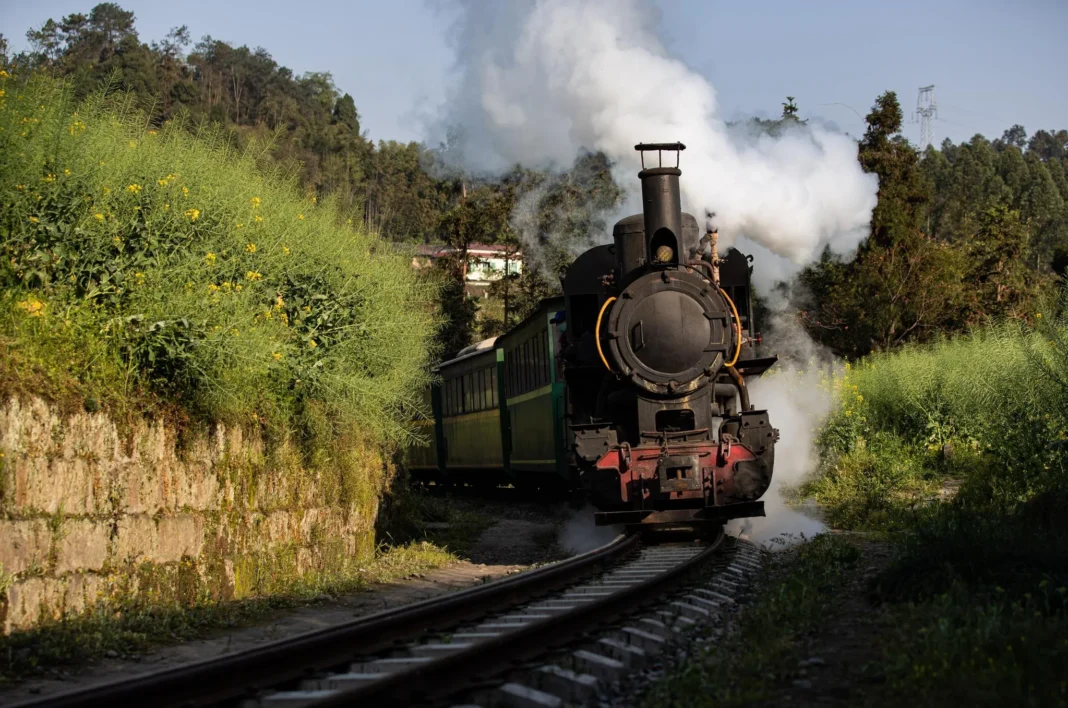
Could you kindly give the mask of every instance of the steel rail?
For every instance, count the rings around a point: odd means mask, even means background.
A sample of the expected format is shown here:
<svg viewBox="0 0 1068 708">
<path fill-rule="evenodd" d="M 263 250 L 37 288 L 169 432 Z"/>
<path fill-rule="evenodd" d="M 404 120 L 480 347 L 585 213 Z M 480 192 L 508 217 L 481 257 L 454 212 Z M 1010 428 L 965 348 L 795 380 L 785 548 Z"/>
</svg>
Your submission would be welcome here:
<svg viewBox="0 0 1068 708">
<path fill-rule="evenodd" d="M 11 708 L 111 708 L 124 705 L 150 705 L 154 708 L 184 708 L 212 705 L 247 697 L 346 663 L 356 657 L 392 649 L 436 629 L 445 629 L 510 607 L 550 591 L 564 587 L 635 550 L 639 544 L 638 536 L 618 537 L 609 544 L 570 559 L 454 593 L 386 611 L 230 655 L 58 695 L 16 704 Z"/>
<path fill-rule="evenodd" d="M 700 553 L 654 577 L 615 592 L 602 599 L 550 617 L 411 669 L 397 672 L 363 686 L 339 692 L 309 704 L 315 708 L 333 708 L 356 706 L 404 706 L 437 703 L 507 672 L 521 667 L 523 663 L 563 646 L 598 628 L 644 607 L 662 601 L 666 593 L 684 581 L 691 573 L 715 557 L 726 536 L 721 532 L 717 539 Z"/>
</svg>

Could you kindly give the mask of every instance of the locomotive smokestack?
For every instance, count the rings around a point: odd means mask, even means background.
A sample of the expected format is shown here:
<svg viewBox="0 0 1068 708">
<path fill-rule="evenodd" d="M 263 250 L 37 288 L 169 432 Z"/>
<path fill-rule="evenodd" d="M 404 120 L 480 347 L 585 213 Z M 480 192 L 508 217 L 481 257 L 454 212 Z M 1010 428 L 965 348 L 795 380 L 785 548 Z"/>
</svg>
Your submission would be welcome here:
<svg viewBox="0 0 1068 708">
<path fill-rule="evenodd" d="M 679 154 L 686 148 L 681 142 L 671 143 L 636 144 L 635 149 L 641 153 L 643 170 L 639 173 L 642 185 L 643 209 L 647 259 L 648 264 L 679 264 L 683 232 L 679 178 L 682 172 L 679 168 Z M 658 166 L 645 167 L 646 152 L 657 152 Z M 663 152 L 675 153 L 675 167 L 664 166 Z"/>
</svg>

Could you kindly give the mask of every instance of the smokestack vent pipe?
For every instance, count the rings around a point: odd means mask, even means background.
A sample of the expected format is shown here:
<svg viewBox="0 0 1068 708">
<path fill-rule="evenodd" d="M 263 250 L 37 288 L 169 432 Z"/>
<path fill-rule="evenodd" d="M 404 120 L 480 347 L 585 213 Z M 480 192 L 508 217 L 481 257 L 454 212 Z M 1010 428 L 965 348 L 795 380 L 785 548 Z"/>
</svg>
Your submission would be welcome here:
<svg viewBox="0 0 1068 708">
<path fill-rule="evenodd" d="M 680 247 L 682 243 L 682 218 L 679 179 L 681 172 L 678 168 L 678 154 L 686 147 L 681 143 L 645 143 L 634 146 L 642 155 L 642 170 L 638 175 L 642 182 L 642 191 L 647 263 L 668 265 L 680 263 Z M 660 166 L 645 168 L 644 153 L 656 150 L 660 158 Z M 675 167 L 663 167 L 663 151 L 674 151 L 677 155 Z"/>
</svg>

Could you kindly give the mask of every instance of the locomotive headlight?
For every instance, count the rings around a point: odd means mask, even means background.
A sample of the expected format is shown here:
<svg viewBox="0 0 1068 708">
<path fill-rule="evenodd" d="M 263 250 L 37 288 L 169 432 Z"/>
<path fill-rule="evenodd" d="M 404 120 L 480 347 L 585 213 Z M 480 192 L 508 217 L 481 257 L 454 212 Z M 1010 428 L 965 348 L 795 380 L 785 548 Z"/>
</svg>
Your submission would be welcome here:
<svg viewBox="0 0 1068 708">
<path fill-rule="evenodd" d="M 670 263 L 674 254 L 673 249 L 667 245 L 661 245 L 656 251 L 655 255 L 658 262 L 663 263 Z"/>
</svg>

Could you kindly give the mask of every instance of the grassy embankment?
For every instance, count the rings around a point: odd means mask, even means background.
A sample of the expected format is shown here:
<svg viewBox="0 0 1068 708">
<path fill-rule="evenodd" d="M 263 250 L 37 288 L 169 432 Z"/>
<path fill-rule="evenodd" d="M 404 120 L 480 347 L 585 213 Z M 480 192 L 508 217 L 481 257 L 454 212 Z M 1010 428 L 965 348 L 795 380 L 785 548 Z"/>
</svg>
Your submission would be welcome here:
<svg viewBox="0 0 1068 708">
<path fill-rule="evenodd" d="M 331 201 L 297 193 L 293 180 L 266 167 L 264 144 L 236 152 L 219 129 L 181 124 L 150 125 L 129 96 L 97 96 L 77 105 L 63 84 L 44 77 L 10 77 L 2 73 L 0 85 L 0 395 L 42 396 L 66 411 L 105 411 L 121 424 L 148 415 L 165 416 L 177 429 L 219 421 L 261 431 L 268 443 L 299 451 L 298 465 L 322 475 L 348 499 L 373 505 L 388 483 L 388 469 L 368 475 L 365 462 L 348 453 L 354 439 L 390 452 L 408 440 L 407 419 L 426 380 L 429 342 L 434 329 L 433 286 L 413 275 L 406 257 L 361 229 Z M 142 597 L 88 617 L 3 640 L 0 653 L 16 659 L 15 673 L 36 663 L 133 649 L 160 638 L 177 637 L 254 616 L 263 609 L 327 592 L 359 589 L 369 581 L 439 565 L 451 557 L 445 549 L 419 542 L 380 549 L 372 558 L 352 559 L 327 577 L 275 578 L 259 597 L 221 607 L 209 599 L 158 607 Z"/>
<path fill-rule="evenodd" d="M 820 502 L 834 527 L 869 532 L 868 539 L 882 539 L 894 548 L 894 560 L 872 580 L 866 596 L 888 616 L 872 638 L 877 656 L 863 671 L 872 686 L 853 695 L 856 702 L 887 705 L 1065 705 L 1068 701 L 1068 588 L 1068 318 L 1068 290 L 1060 305 L 1037 319 L 1037 328 L 1005 325 L 949 341 L 873 356 L 845 370 L 831 381 L 838 404 L 819 434 L 822 462 L 818 475 L 799 492 Z M 822 537 L 802 548 L 796 565 L 770 574 L 758 601 L 746 611 L 736 636 L 658 685 L 651 697 L 675 705 L 738 705 L 770 697 L 796 674 L 802 635 L 817 636 L 836 615 L 850 575 L 862 559 L 862 550 L 841 537 Z"/>
</svg>

